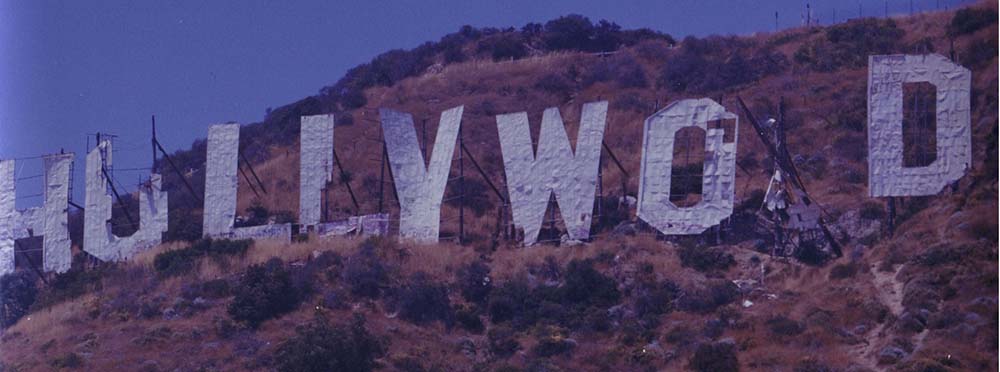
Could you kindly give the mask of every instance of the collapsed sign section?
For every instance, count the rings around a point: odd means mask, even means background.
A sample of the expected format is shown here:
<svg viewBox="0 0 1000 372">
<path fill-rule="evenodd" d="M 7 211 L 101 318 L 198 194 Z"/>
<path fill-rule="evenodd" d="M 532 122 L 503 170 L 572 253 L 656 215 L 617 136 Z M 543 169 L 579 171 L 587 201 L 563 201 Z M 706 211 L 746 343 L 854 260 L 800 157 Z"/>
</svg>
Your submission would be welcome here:
<svg viewBox="0 0 1000 372">
<path fill-rule="evenodd" d="M 0 161 L 0 275 L 13 272 L 14 268 L 15 240 L 39 235 L 43 236 L 42 257 L 42 269 L 47 272 L 53 271 L 61 273 L 69 270 L 71 263 L 71 244 L 68 231 L 68 219 L 67 215 L 69 180 L 70 169 L 73 161 L 73 154 L 56 154 L 43 157 L 44 167 L 43 206 L 20 211 L 16 210 L 16 185 L 15 172 L 16 164 L 14 160 Z"/>
<path fill-rule="evenodd" d="M 150 180 L 139 188 L 139 227 L 134 234 L 126 237 L 114 236 L 109 222 L 112 216 L 113 201 L 107 190 L 109 182 L 107 169 L 112 163 L 112 151 L 111 142 L 103 141 L 86 156 L 86 178 L 84 228 L 84 251 L 103 261 L 120 261 L 129 259 L 141 250 L 150 248 L 161 243 L 163 233 L 168 230 L 168 194 L 161 189 L 161 176 L 154 173 L 150 175 Z"/>
<path fill-rule="evenodd" d="M 207 145 L 203 232 L 204 237 L 242 239 L 274 239 L 291 241 L 291 224 L 273 224 L 234 228 L 237 203 L 239 144 L 239 123 L 213 125 L 209 127 Z"/>
<path fill-rule="evenodd" d="M 393 175 L 393 181 L 398 195 L 400 207 L 400 237 L 428 243 L 437 242 L 439 236 L 441 204 L 450 170 L 464 106 L 459 106 L 442 112 L 432 153 L 429 164 L 425 167 L 412 118 L 409 114 L 387 109 L 380 109 L 380 116 L 386 149 Z"/>
<path fill-rule="evenodd" d="M 738 121 L 737 115 L 726 111 L 724 107 L 709 98 L 683 100 L 673 103 L 646 119 L 644 126 L 644 132 L 637 212 L 637 216 L 664 234 L 678 235 L 689 234 L 698 234 L 715 225 L 732 214 L 733 209 Z M 676 132 L 687 127 L 695 127 L 705 130 L 705 158 L 703 166 L 702 200 L 693 206 L 682 208 L 670 201 L 671 181 Z M 725 128 L 708 128 L 708 122 L 719 120 L 735 120 L 731 142 L 725 142 Z"/>
<path fill-rule="evenodd" d="M 539 234 L 550 196 L 554 193 L 570 239 L 580 240 L 589 238 L 599 163 L 607 113 L 607 101 L 584 104 L 582 111 L 575 152 L 571 146 L 558 108 L 545 109 L 543 115 L 536 155 L 533 149 L 527 113 L 521 112 L 497 116 L 497 123 L 509 194 L 513 221 L 516 227 L 524 230 L 524 245 L 534 244 Z"/>
<path fill-rule="evenodd" d="M 970 103 L 971 71 L 937 54 L 923 55 L 878 55 L 869 57 L 868 106 L 868 142 L 869 196 L 877 197 L 932 195 L 938 193 L 944 186 L 961 178 L 971 163 L 971 134 Z M 904 167 L 903 112 L 903 83 L 915 83 L 927 82 L 936 87 L 936 157 L 930 165 L 915 167 Z"/>
</svg>

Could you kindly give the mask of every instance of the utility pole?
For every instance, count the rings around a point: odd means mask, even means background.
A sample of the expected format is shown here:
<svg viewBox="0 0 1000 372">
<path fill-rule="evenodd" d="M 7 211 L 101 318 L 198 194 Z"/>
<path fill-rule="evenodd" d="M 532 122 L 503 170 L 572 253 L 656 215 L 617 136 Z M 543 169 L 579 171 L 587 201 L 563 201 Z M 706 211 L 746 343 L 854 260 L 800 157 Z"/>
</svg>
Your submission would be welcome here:
<svg viewBox="0 0 1000 372">
<path fill-rule="evenodd" d="M 777 32 L 779 28 L 778 23 L 778 11 L 775 11 L 774 15 L 775 19 L 775 22 L 774 31 Z"/>
<path fill-rule="evenodd" d="M 811 27 L 812 25 L 811 8 L 809 3 L 807 3 L 806 6 L 806 25 L 807 27 Z"/>
</svg>

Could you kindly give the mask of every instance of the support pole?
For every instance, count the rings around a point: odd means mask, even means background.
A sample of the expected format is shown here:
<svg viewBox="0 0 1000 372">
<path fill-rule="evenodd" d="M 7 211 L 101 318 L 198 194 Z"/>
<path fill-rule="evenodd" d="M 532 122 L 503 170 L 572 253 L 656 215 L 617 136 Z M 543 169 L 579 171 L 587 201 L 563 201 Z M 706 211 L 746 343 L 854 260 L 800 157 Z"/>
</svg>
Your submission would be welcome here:
<svg viewBox="0 0 1000 372">
<path fill-rule="evenodd" d="M 602 141 L 602 146 L 608 153 L 610 157 L 624 176 L 622 179 L 622 196 L 625 197 L 627 196 L 627 183 L 629 178 L 630 178 L 629 174 L 610 148 L 606 142 Z"/>
<path fill-rule="evenodd" d="M 458 240 L 460 245 L 464 242 L 464 209 L 466 201 L 464 171 L 464 157 L 461 150 L 459 152 L 459 180 L 460 178 L 459 187 L 460 198 L 459 209 L 459 229 Z M 464 148 L 464 144 L 461 127 L 458 128 L 458 140 L 460 148 Z"/>
<path fill-rule="evenodd" d="M 460 143 L 460 147 L 465 154 L 467 155 L 472 164 L 495 194 L 502 203 L 506 203 L 506 199 L 496 186 L 492 182 L 485 172 L 478 163 L 473 156 L 469 150 L 465 147 L 463 143 Z"/>
<path fill-rule="evenodd" d="M 40 279 L 47 285 L 49 285 L 48 281 L 41 270 L 35 264 L 23 249 L 18 251 L 19 252 L 28 264 Z M 18 244 L 16 240 L 14 242 L 15 246 L 15 250 L 17 250 L 17 246 Z"/>
<path fill-rule="evenodd" d="M 384 211 L 384 193 L 386 157 L 387 157 L 386 150 L 384 142 L 383 143 L 383 148 L 380 165 L 379 191 L 378 212 L 381 213 Z"/>
<path fill-rule="evenodd" d="M 243 167 L 238 166 L 238 170 L 245 180 L 250 187 L 254 194 L 255 194 L 259 199 L 260 195 L 247 175 L 243 168 Z"/>
<path fill-rule="evenodd" d="M 264 193 L 264 195 L 268 193 L 265 187 L 257 175 L 250 162 L 246 158 L 242 151 L 240 151 L 239 154 L 240 157 L 249 169 L 253 177 L 256 181 L 258 185 Z"/>
<path fill-rule="evenodd" d="M 203 202 L 194 190 L 183 174 L 175 164 L 159 142 L 154 140 L 154 143 L 173 170 L 178 176 L 179 178 L 193 197 L 197 200 L 199 204 Z"/>
<path fill-rule="evenodd" d="M 106 167 L 102 166 L 101 169 L 103 174 L 107 181 L 107 182 L 111 189 L 126 218 L 130 224 L 134 229 L 138 230 L 138 226 L 134 222 L 129 213 L 127 207 L 121 198 L 114 185 L 107 171 Z"/>
<path fill-rule="evenodd" d="M 355 214 L 360 214 L 360 207 L 352 188 L 349 182 L 347 174 L 335 150 L 333 152 L 333 156 L 337 166 L 340 171 L 340 177 L 341 182 L 345 185 L 348 191 L 355 209 Z"/>
</svg>

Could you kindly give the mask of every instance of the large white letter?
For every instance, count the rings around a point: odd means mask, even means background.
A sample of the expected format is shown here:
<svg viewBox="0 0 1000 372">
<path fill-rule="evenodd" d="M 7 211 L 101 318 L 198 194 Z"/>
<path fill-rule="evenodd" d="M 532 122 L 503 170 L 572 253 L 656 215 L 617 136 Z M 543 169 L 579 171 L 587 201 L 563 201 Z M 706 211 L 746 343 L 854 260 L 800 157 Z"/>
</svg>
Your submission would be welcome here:
<svg viewBox="0 0 1000 372">
<path fill-rule="evenodd" d="M 274 239 L 291 241 L 291 223 L 286 223 L 234 228 L 237 203 L 238 179 L 237 179 L 239 152 L 239 123 L 210 125 L 207 143 L 205 192 L 203 227 L 203 236 L 208 237 L 239 239 Z"/>
<path fill-rule="evenodd" d="M 112 216 L 113 201 L 107 190 L 109 181 L 105 176 L 105 165 L 110 166 L 112 162 L 112 151 L 111 142 L 103 141 L 86 156 L 86 179 L 84 225 L 84 250 L 102 261 L 119 261 L 129 259 L 140 250 L 149 248 L 161 243 L 163 234 L 168 228 L 168 196 L 161 188 L 161 178 L 159 174 L 151 173 L 149 182 L 139 188 L 139 229 L 129 237 L 118 237 L 113 234 L 109 221 Z"/>
<path fill-rule="evenodd" d="M 300 178 L 299 223 L 305 226 L 314 226 L 320 222 L 321 215 L 322 191 L 326 184 L 332 180 L 332 173 L 334 161 L 333 157 L 334 115 L 317 115 L 315 116 L 302 116 L 300 131 Z"/>
<path fill-rule="evenodd" d="M 932 195 L 938 193 L 944 186 L 961 178 L 971 163 L 970 89 L 971 85 L 971 71 L 939 55 L 877 55 L 869 57 L 868 111 L 868 143 L 869 195 L 873 197 Z M 930 165 L 919 167 L 903 167 L 903 83 L 928 82 L 936 87 L 936 158 Z"/>
<path fill-rule="evenodd" d="M 15 160 L 0 161 L 0 275 L 14 271 L 15 240 L 29 237 L 36 233 L 43 236 L 43 271 L 66 272 L 71 266 L 71 243 L 69 238 L 67 213 L 69 174 L 74 154 L 56 154 L 43 156 L 44 166 L 44 187 L 43 191 L 44 205 L 39 208 L 32 208 L 22 211 L 16 211 Z"/>
<path fill-rule="evenodd" d="M 582 111 L 575 154 L 566 134 L 564 125 L 557 107 L 544 110 L 536 156 L 533 150 L 527 114 L 523 112 L 496 116 L 511 205 L 513 223 L 524 230 L 524 245 L 530 245 L 536 242 L 550 196 L 554 192 L 570 239 L 582 240 L 589 237 L 600 156 L 607 111 L 607 101 L 584 104 Z"/>
<path fill-rule="evenodd" d="M 673 103 L 646 119 L 644 129 L 637 216 L 665 234 L 699 234 L 732 214 L 734 193 L 736 144 L 738 129 L 738 118 L 723 107 L 709 98 L 698 99 L 688 99 Z M 685 208 L 678 207 L 669 200 L 672 170 L 674 142 L 676 132 L 685 127 L 697 127 L 706 131 L 705 156 L 703 171 L 702 200 L 696 205 Z M 721 128 L 708 128 L 707 123 L 712 120 L 736 120 L 733 130 L 733 142 L 724 142 L 725 129 Z"/>
<path fill-rule="evenodd" d="M 400 205 L 400 233 L 402 237 L 428 243 L 437 242 L 439 236 L 441 203 L 450 170 L 464 106 L 459 106 L 442 112 L 429 165 L 425 167 L 422 153 L 421 153 L 411 115 L 387 109 L 380 109 L 380 117 L 388 156 Z"/>
<path fill-rule="evenodd" d="M 234 228 L 235 215 L 237 203 L 237 191 L 238 181 L 237 177 L 238 163 L 239 124 L 219 124 L 210 126 L 208 130 L 206 164 L 205 195 L 203 213 L 203 236 L 211 237 L 228 235 Z"/>
</svg>

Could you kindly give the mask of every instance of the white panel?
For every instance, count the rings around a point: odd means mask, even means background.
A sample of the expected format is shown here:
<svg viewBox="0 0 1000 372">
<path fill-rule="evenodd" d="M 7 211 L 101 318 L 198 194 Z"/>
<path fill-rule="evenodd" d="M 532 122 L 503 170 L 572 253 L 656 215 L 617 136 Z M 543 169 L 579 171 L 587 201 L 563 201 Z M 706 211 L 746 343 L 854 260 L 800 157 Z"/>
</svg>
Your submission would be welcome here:
<svg viewBox="0 0 1000 372">
<path fill-rule="evenodd" d="M 464 106 L 460 106 L 442 112 L 429 165 L 425 167 L 411 115 L 387 109 L 379 110 L 388 157 L 392 168 L 395 187 L 400 200 L 400 236 L 423 242 L 437 242 L 439 234 L 441 204 L 450 170 L 462 114 Z"/>
<path fill-rule="evenodd" d="M 162 234 L 168 230 L 168 196 L 161 188 L 162 177 L 158 174 L 151 174 L 149 183 L 138 188 L 139 200 L 139 229 L 128 237 L 119 237 L 114 235 L 109 222 L 112 216 L 113 197 L 108 194 L 107 186 L 108 182 L 102 170 L 102 154 L 112 154 L 111 142 L 103 141 L 87 155 L 84 233 L 84 250 L 102 261 L 120 261 L 129 259 L 139 252 L 162 243 Z M 110 156 L 103 163 L 111 165 Z"/>
<path fill-rule="evenodd" d="M 389 223 L 388 219 L 389 215 L 385 213 L 374 214 L 350 217 L 346 220 L 317 224 L 316 230 L 318 237 L 327 237 L 342 236 L 360 233 L 362 236 L 387 235 Z"/>
<path fill-rule="evenodd" d="M 70 169 L 74 158 L 74 154 L 57 154 L 44 157 L 45 173 L 45 203 L 43 207 L 43 260 L 42 265 L 45 272 L 55 271 L 61 273 L 70 269 L 72 259 L 71 244 L 68 227 L 68 217 L 67 213 Z"/>
<path fill-rule="evenodd" d="M 229 239 L 251 239 L 258 240 L 267 239 L 278 240 L 286 242 L 290 242 L 291 238 L 291 224 L 285 223 L 283 224 L 272 224 L 253 226 L 234 228 L 231 233 L 218 235 L 215 237 L 221 237 Z"/>
<path fill-rule="evenodd" d="M 15 237 L 13 236 L 14 230 L 14 223 L 18 216 L 15 205 L 16 196 L 15 185 L 15 173 L 14 175 L 15 164 L 15 160 L 2 160 L 0 163 L 0 275 L 8 274 L 14 271 L 14 245 Z"/>
<path fill-rule="evenodd" d="M 673 103 L 645 120 L 637 216 L 665 234 L 699 234 L 732 214 L 735 176 L 735 161 L 738 127 L 738 116 L 725 111 L 724 107 L 709 98 L 683 100 Z M 684 127 L 697 127 L 706 131 L 705 156 L 703 171 L 702 200 L 694 206 L 682 208 L 669 201 L 675 133 Z M 724 143 L 724 128 L 708 128 L 708 121 L 735 119 L 733 142 Z"/>
<path fill-rule="evenodd" d="M 313 226 L 320 222 L 321 216 L 322 191 L 326 184 L 332 180 L 332 173 L 334 164 L 333 153 L 334 115 L 301 116 L 300 145 L 300 178 L 299 223 L 305 226 Z"/>
<path fill-rule="evenodd" d="M 206 165 L 205 195 L 203 213 L 203 236 L 210 237 L 228 234 L 233 230 L 237 201 L 237 184 L 239 133 L 239 124 L 219 124 L 210 126 L 208 131 Z"/>
<path fill-rule="evenodd" d="M 536 242 L 550 196 L 554 192 L 570 238 L 575 240 L 588 239 L 590 230 L 599 163 L 607 113 L 607 102 L 603 101 L 583 105 L 575 153 L 566 134 L 564 125 L 557 108 L 549 108 L 544 111 L 540 132 L 537 157 L 533 150 L 527 114 L 523 112 L 497 116 L 498 131 L 511 203 L 512 216 L 515 226 L 524 229 L 524 245 L 530 245 Z"/>
<path fill-rule="evenodd" d="M 961 178 L 971 165 L 971 146 L 970 105 L 971 71 L 937 54 L 923 55 L 878 55 L 869 57 L 868 114 L 868 139 L 869 195 L 873 197 L 932 195 L 938 193 L 944 186 Z M 921 167 L 903 167 L 903 83 L 928 82 L 936 87 L 936 158 L 930 165 Z"/>
</svg>

